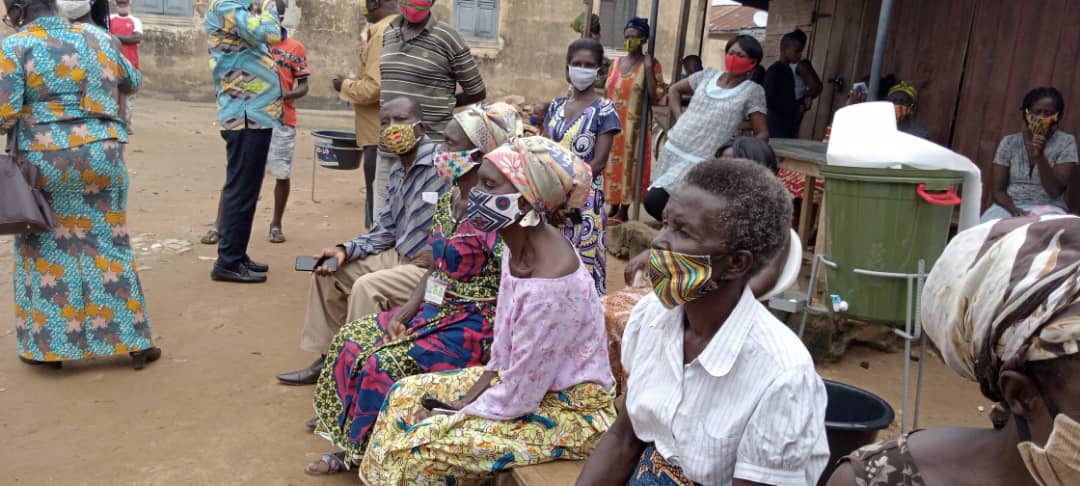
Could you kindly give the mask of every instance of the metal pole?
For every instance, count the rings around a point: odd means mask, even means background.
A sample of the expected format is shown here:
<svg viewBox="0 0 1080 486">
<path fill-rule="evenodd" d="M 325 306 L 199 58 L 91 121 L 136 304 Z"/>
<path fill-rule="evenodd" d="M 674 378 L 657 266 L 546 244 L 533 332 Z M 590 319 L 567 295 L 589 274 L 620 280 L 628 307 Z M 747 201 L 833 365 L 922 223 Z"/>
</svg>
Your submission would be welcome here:
<svg viewBox="0 0 1080 486">
<path fill-rule="evenodd" d="M 641 188 L 646 157 L 646 149 L 650 131 L 651 117 L 650 93 L 648 91 L 648 82 L 643 86 L 644 94 L 642 101 L 642 109 L 640 133 L 636 148 L 637 152 L 637 162 L 634 168 L 633 184 L 630 189 L 633 199 L 630 216 L 634 221 L 640 218 Z M 659 0 L 653 0 L 651 6 L 650 25 L 653 32 L 648 41 L 647 55 L 651 57 L 655 54 L 658 20 Z"/>
<path fill-rule="evenodd" d="M 884 52 L 887 41 L 889 22 L 893 5 L 893 0 L 882 0 L 882 2 L 873 56 L 868 97 L 869 101 L 877 101 L 880 88 L 881 74 Z"/>
<path fill-rule="evenodd" d="M 672 72 L 676 77 L 679 72 L 681 62 L 685 54 L 687 30 L 691 4 L 691 0 L 683 0 L 680 10 L 679 30 L 679 34 L 676 39 L 676 44 L 675 55 L 673 59 Z"/>
<path fill-rule="evenodd" d="M 706 0 L 702 0 L 702 5 L 703 13 L 701 17 L 701 23 L 697 38 L 698 42 L 698 51 L 697 53 L 699 57 L 704 58 L 704 49 L 707 37 L 706 31 L 707 31 L 709 23 L 709 7 L 710 3 Z M 679 63 L 681 60 L 677 60 Z"/>
</svg>

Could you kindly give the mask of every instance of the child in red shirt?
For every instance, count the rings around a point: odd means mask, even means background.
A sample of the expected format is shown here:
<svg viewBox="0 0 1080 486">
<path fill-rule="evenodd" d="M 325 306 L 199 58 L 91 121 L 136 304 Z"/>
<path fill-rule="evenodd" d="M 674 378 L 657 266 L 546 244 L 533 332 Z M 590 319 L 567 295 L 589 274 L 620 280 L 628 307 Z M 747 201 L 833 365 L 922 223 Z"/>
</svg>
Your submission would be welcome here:
<svg viewBox="0 0 1080 486">
<path fill-rule="evenodd" d="M 117 14 L 111 16 L 109 22 L 109 32 L 120 40 L 122 53 L 136 69 L 139 69 L 139 54 L 138 45 L 141 41 L 143 32 L 142 22 L 131 14 L 130 0 L 116 0 Z M 129 134 L 133 134 L 132 123 L 135 95 L 127 95 L 124 101 L 124 117 Z"/>
<path fill-rule="evenodd" d="M 284 123 L 274 129 L 267 163 L 268 171 L 276 180 L 274 195 L 275 203 L 269 238 L 272 243 L 285 243 L 285 237 L 282 231 L 282 219 L 290 190 L 290 178 L 296 140 L 296 130 L 297 118 L 294 100 L 305 96 L 308 91 L 308 79 L 310 72 L 308 68 L 306 48 L 302 43 L 288 36 L 288 32 L 282 27 L 282 41 L 270 46 L 270 51 L 278 64 L 279 75 L 284 101 Z M 288 4 L 287 0 L 276 0 L 279 16 L 283 22 Z"/>
</svg>

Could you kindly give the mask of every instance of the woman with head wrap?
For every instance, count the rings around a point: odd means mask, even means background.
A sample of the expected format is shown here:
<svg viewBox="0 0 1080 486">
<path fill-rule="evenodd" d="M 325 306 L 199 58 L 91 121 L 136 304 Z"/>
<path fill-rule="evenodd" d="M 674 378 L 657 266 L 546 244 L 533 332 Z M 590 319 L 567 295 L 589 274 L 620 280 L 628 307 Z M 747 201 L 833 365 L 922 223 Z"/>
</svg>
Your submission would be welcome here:
<svg viewBox="0 0 1080 486">
<path fill-rule="evenodd" d="M 1069 216 L 1044 216 L 1001 220 L 975 227 L 956 236 L 941 256 L 925 283 L 921 310 L 924 330 L 940 351 L 947 365 L 963 377 L 978 382 L 984 396 L 997 403 L 992 428 L 938 428 L 914 432 L 898 439 L 862 448 L 844 460 L 829 482 L 830 486 L 869 485 L 906 485 L 1054 486 L 1075 485 L 1080 481 L 1080 361 L 1080 218 Z"/>
<path fill-rule="evenodd" d="M 345 452 L 325 455 L 307 467 L 306 472 L 315 476 L 344 471 L 346 462 L 359 464 L 368 436 L 390 387 L 397 380 L 412 375 L 481 365 L 490 346 L 503 245 L 495 232 L 481 230 L 466 219 L 466 197 L 477 182 L 477 166 L 482 156 L 521 133 L 522 123 L 515 109 L 504 102 L 484 106 L 474 105 L 456 114 L 447 127 L 445 146 L 436 150 L 435 165 L 440 176 L 454 183 L 454 189 L 438 197 L 430 242 L 436 264 L 420 282 L 409 301 L 398 309 L 368 316 L 344 325 L 331 344 L 315 393 L 316 431 Z"/>
<path fill-rule="evenodd" d="M 541 137 L 521 138 L 485 156 L 476 185 L 469 194 L 468 219 L 478 228 L 500 233 L 505 245 L 491 359 L 487 365 L 454 372 L 421 375 L 403 379 L 392 389 L 376 424 L 359 472 L 365 484 L 472 484 L 490 479 L 499 470 L 561 459 L 584 459 L 614 418 L 614 394 L 600 304 L 591 276 L 574 249 L 559 229 L 546 224 L 585 204 L 592 173 L 587 165 L 560 145 Z"/>
<path fill-rule="evenodd" d="M 661 64 L 643 50 L 650 36 L 650 29 L 646 19 L 634 18 L 627 22 L 624 32 L 624 39 L 627 55 L 616 60 L 607 80 L 607 98 L 613 102 L 624 129 L 614 137 L 611 153 L 604 171 L 604 195 L 611 208 L 609 217 L 622 221 L 627 220 L 629 204 L 634 200 L 633 179 L 638 166 L 638 144 L 643 116 L 643 96 L 648 96 L 650 105 L 656 104 L 662 96 L 657 85 L 663 81 Z M 641 195 L 649 179 L 651 161 L 648 143 L 651 138 L 651 133 L 642 141 L 646 144 L 645 159 L 639 162 L 643 165 L 643 171 Z"/>
<path fill-rule="evenodd" d="M 920 138 L 929 139 L 929 131 L 925 126 L 916 121 L 914 117 L 919 98 L 918 92 L 914 85 L 906 81 L 901 81 L 890 88 L 887 95 L 888 101 L 893 102 L 896 112 L 897 128 L 901 131 Z"/>
</svg>

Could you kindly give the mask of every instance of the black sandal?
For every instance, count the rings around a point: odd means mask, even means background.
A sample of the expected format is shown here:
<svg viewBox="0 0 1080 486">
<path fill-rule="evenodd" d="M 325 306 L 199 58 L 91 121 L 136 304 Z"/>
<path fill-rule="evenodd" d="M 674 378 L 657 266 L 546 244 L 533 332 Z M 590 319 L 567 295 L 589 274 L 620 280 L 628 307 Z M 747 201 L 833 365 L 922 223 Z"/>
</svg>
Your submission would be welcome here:
<svg viewBox="0 0 1080 486">
<path fill-rule="evenodd" d="M 305 474 L 312 476 L 326 476 L 338 474 L 346 471 L 348 468 L 345 463 L 345 452 L 339 452 L 335 453 L 329 453 L 325 454 L 317 461 L 308 465 L 305 469 Z"/>
<path fill-rule="evenodd" d="M 129 353 L 133 360 L 133 368 L 136 370 L 140 370 L 144 368 L 147 363 L 151 363 L 158 360 L 161 357 L 162 353 L 161 349 L 157 347 L 152 347 L 145 350 L 137 351 Z"/>
</svg>

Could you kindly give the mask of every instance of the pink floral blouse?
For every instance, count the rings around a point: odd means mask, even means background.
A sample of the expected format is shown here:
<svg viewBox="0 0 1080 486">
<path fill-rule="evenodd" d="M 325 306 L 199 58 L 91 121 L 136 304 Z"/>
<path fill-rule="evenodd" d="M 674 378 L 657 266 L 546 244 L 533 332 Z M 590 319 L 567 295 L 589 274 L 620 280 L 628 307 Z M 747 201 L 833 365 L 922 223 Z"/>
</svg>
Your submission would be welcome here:
<svg viewBox="0 0 1080 486">
<path fill-rule="evenodd" d="M 484 392 L 472 403 L 463 409 L 464 413 L 494 420 L 510 420 L 535 412 L 546 394 L 551 391 L 561 391 L 582 383 L 595 383 L 609 388 L 613 384 L 606 339 L 603 310 L 591 275 L 583 264 L 571 275 L 554 279 L 518 278 L 511 275 L 509 269 L 510 251 L 505 247 L 502 264 L 502 273 L 491 354 L 487 369 L 499 372 L 501 381 Z"/>
</svg>

